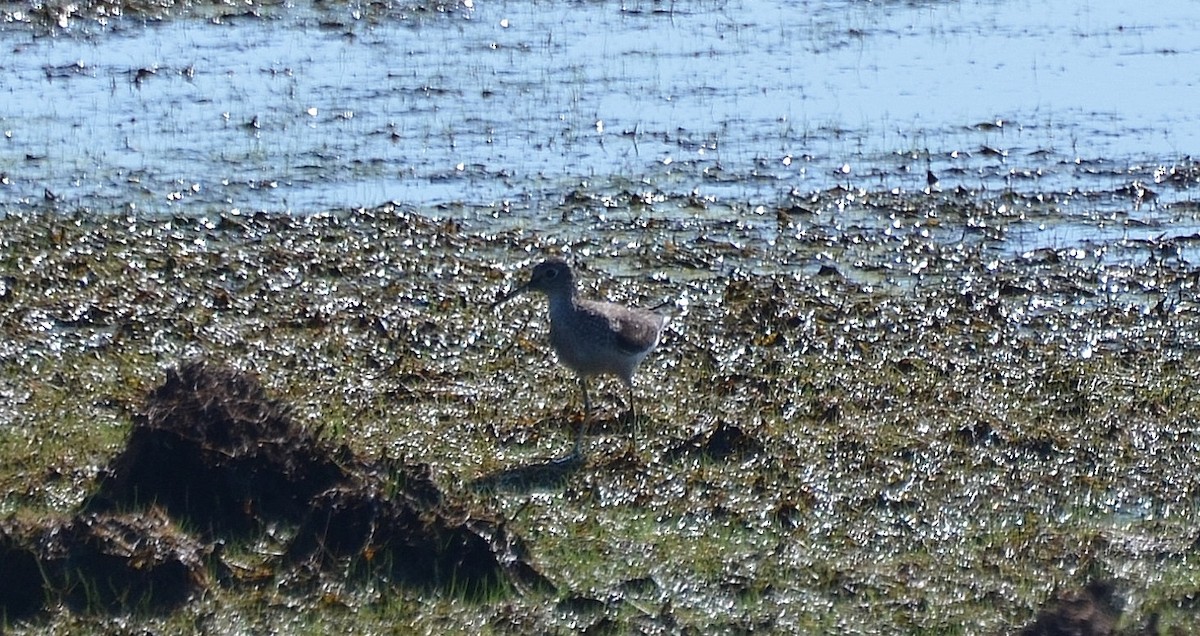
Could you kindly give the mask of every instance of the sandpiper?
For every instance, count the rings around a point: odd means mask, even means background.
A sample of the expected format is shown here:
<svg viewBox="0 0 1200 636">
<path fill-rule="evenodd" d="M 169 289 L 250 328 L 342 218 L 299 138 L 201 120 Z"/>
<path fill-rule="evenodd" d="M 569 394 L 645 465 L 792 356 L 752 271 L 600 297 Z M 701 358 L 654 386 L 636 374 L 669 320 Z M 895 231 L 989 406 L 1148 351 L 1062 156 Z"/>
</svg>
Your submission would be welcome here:
<svg viewBox="0 0 1200 636">
<path fill-rule="evenodd" d="M 573 272 L 565 261 L 553 258 L 536 265 L 528 282 L 496 300 L 493 308 L 527 290 L 541 291 L 549 298 L 550 340 L 560 362 L 579 376 L 584 402 L 584 417 L 576 434 L 575 455 L 580 453 L 584 425 L 590 413 L 591 407 L 587 387 L 588 377 L 609 374 L 617 376 L 628 388 L 631 420 L 635 417 L 633 378 L 636 368 L 658 343 L 665 321 L 664 317 L 647 310 L 626 307 L 618 304 L 581 299 L 577 297 Z"/>
</svg>

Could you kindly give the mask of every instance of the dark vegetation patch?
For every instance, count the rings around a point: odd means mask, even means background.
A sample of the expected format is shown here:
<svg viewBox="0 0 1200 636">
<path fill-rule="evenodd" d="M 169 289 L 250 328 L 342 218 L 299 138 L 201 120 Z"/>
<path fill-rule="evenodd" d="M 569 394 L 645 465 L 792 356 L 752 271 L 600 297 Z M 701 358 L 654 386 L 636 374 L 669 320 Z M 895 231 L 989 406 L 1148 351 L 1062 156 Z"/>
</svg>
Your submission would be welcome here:
<svg viewBox="0 0 1200 636">
<path fill-rule="evenodd" d="M 11 620 L 32 615 L 57 598 L 78 612 L 160 612 L 177 607 L 211 584 L 207 571 L 231 572 L 213 546 L 261 534 L 270 524 L 297 528 L 276 568 L 385 577 L 397 583 L 476 597 L 511 589 L 554 589 L 529 561 L 523 542 L 498 519 L 455 503 L 433 482 L 428 467 L 391 460 L 370 461 L 355 456 L 347 447 L 333 447 L 290 420 L 286 406 L 269 397 L 254 377 L 194 361 L 167 372 L 166 383 L 151 391 L 123 449 L 103 475 L 97 493 L 83 511 L 67 520 L 19 523 L 10 519 L 0 528 L 0 611 Z M 180 528 L 196 529 L 195 537 Z"/>
<path fill-rule="evenodd" d="M 1035 620 L 1019 632 L 1020 636 L 1110 636 L 1120 633 L 1117 628 L 1123 609 L 1123 602 L 1118 596 L 1115 584 L 1108 580 L 1096 580 L 1079 589 L 1067 590 L 1052 599 L 1039 611 Z"/>
<path fill-rule="evenodd" d="M 178 607 L 208 585 L 207 566 L 214 547 L 184 533 L 158 508 L 139 513 L 80 513 L 66 520 L 54 518 L 37 523 L 8 521 L 0 530 L 0 612 L 10 620 L 22 619 L 41 611 L 47 603 L 61 602 L 77 612 L 163 612 Z"/>
<path fill-rule="evenodd" d="M 22 619 L 41 610 L 46 600 L 42 565 L 37 547 L 37 532 L 9 520 L 0 525 L 0 578 L 0 617 L 11 621 Z"/>
<path fill-rule="evenodd" d="M 699 432 L 667 452 L 665 457 L 667 461 L 674 461 L 682 457 L 699 457 L 716 461 L 748 459 L 763 454 L 766 449 L 762 443 L 744 431 L 741 427 L 721 420 L 712 429 Z"/>
<path fill-rule="evenodd" d="M 496 519 L 476 516 L 465 510 L 448 510 L 403 490 L 386 495 L 372 487 L 335 487 L 317 496 L 287 551 L 287 560 L 298 565 L 315 565 L 320 569 L 340 568 L 349 560 L 353 566 L 350 571 L 358 575 L 382 575 L 393 581 L 429 589 L 444 589 L 472 597 L 480 597 L 511 585 L 523 590 L 552 590 L 554 586 L 530 564 L 524 543 Z"/>
<path fill-rule="evenodd" d="M 354 479 L 350 470 L 355 461 L 347 447 L 334 448 L 317 440 L 316 435 L 291 421 L 286 406 L 268 396 L 252 376 L 191 362 L 168 372 L 165 383 L 150 392 L 143 412 L 136 415 L 127 443 L 102 476 L 98 493 L 89 504 L 90 509 L 124 508 L 155 503 L 180 519 L 217 537 L 260 530 L 264 523 L 277 520 L 299 521 L 304 516 L 315 496 L 334 486 Z"/>
<path fill-rule="evenodd" d="M 179 606 L 207 585 L 205 564 L 212 551 L 212 546 L 188 535 L 156 508 L 140 513 L 114 514 L 80 513 L 62 525 L 47 528 L 39 545 L 44 570 L 49 573 L 51 590 L 61 594 L 68 607 L 78 611 L 167 611 Z"/>
</svg>

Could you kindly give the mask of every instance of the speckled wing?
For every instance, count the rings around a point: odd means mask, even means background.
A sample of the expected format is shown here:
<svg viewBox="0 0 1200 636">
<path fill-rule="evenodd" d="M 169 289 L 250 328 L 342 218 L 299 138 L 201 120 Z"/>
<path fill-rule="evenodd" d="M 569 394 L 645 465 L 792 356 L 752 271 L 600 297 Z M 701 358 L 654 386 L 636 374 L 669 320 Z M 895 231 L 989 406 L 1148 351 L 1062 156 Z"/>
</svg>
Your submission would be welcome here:
<svg viewBox="0 0 1200 636">
<path fill-rule="evenodd" d="M 663 325 L 663 317 L 648 311 L 634 310 L 618 306 L 619 310 L 608 313 L 610 321 L 614 329 L 616 347 L 623 353 L 630 355 L 637 355 L 646 353 L 657 344 Z"/>
</svg>

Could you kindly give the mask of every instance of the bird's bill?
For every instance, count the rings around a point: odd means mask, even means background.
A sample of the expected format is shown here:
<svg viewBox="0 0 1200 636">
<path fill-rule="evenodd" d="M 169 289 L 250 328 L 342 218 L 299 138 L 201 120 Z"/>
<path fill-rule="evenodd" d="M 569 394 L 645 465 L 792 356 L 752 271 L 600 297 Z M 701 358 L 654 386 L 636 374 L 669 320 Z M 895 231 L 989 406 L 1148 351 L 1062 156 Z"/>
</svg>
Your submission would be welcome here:
<svg viewBox="0 0 1200 636">
<path fill-rule="evenodd" d="M 492 303 L 491 308 L 495 308 L 522 293 L 527 289 L 528 285 L 527 284 L 518 287 L 500 297 Z"/>
</svg>

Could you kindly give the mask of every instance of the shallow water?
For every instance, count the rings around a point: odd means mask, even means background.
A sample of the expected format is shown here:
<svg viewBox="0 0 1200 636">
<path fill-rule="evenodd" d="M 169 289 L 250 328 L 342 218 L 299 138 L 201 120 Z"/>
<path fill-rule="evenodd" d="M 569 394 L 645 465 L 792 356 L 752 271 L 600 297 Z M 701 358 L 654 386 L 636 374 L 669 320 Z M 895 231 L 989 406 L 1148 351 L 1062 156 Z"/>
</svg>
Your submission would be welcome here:
<svg viewBox="0 0 1200 636">
<path fill-rule="evenodd" d="M 1200 4 L 1183 0 L 1160 3 L 1150 12 L 1123 3 L 947 2 L 811 2 L 797 5 L 705 0 L 698 2 L 476 2 L 425 12 L 384 4 L 227 5 L 208 15 L 147 22 L 138 17 L 64 18 L 49 31 L 9 8 L 0 35 L 4 104 L 0 117 L 0 200 L 7 212 L 44 204 L 47 197 L 68 208 L 168 213 L 266 209 L 305 212 L 397 201 L 420 207 L 452 202 L 486 206 L 509 200 L 516 212 L 562 201 L 572 190 L 645 190 L 753 203 L 839 186 L 918 193 L 932 169 L 942 189 L 1060 193 L 1086 210 L 1157 217 L 1131 200 L 1127 188 L 1138 181 L 1153 189 L 1158 205 L 1196 201 L 1195 177 L 1173 181 L 1169 169 L 1200 149 L 1200 120 L 1194 117 L 1200 46 L 1190 25 L 1200 22 Z"/>
</svg>

